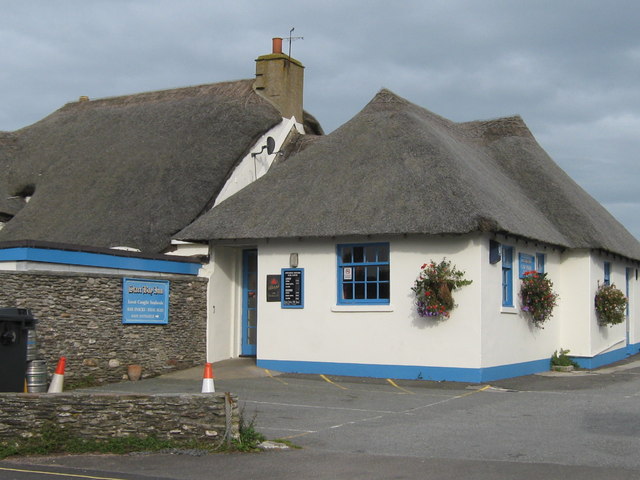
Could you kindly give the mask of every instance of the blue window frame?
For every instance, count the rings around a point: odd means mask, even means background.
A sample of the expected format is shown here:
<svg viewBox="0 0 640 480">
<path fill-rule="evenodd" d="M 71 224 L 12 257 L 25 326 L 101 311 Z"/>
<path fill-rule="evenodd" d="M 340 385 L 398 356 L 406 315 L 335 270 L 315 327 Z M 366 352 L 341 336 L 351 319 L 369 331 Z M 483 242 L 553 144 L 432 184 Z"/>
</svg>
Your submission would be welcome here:
<svg viewBox="0 0 640 480">
<path fill-rule="evenodd" d="M 342 244 L 337 246 L 338 268 L 338 304 L 390 304 L 390 278 L 389 243 L 372 243 L 370 244 Z"/>
<path fill-rule="evenodd" d="M 502 305 L 506 307 L 513 307 L 513 259 L 514 247 L 503 245 L 502 248 Z"/>
<path fill-rule="evenodd" d="M 611 266 L 610 262 L 604 262 L 604 282 L 605 286 L 610 284 L 610 280 Z"/>
<path fill-rule="evenodd" d="M 542 253 L 536 253 L 536 271 L 539 273 L 545 273 L 545 259 L 546 255 Z"/>
</svg>

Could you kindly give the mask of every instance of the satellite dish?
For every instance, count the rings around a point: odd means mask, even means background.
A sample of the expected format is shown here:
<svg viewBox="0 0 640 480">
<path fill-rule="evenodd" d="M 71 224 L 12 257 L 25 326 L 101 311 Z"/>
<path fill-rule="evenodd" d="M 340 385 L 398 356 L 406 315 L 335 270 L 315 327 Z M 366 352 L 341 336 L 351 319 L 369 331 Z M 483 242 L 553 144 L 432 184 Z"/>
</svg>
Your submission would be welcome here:
<svg viewBox="0 0 640 480">
<path fill-rule="evenodd" d="M 269 155 L 273 154 L 273 153 L 275 149 L 275 141 L 271 136 L 267 137 L 267 152 Z"/>
</svg>

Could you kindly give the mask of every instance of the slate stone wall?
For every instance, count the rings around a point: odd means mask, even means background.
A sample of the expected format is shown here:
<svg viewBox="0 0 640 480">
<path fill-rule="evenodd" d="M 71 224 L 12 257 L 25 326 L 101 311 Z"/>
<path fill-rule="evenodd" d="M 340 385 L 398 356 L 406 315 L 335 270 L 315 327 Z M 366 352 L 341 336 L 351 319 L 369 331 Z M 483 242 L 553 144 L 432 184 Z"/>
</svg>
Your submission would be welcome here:
<svg viewBox="0 0 640 480">
<path fill-rule="evenodd" d="M 28 394 L 6 393 L 0 394 L 0 441 L 13 441 L 40 434 L 43 426 L 56 425 L 77 437 L 89 439 L 109 439 L 115 437 L 155 437 L 160 439 L 211 440 L 219 441 L 223 439 L 228 426 L 232 439 L 239 436 L 239 415 L 236 395 L 225 393 L 166 395 L 123 395 L 103 393 L 99 394 L 72 392 L 56 394 Z"/>
<path fill-rule="evenodd" d="M 24 272 L 0 272 L 0 307 L 12 307 L 29 308 L 38 321 L 36 331 L 39 354 L 47 360 L 49 376 L 54 372 L 59 356 L 67 357 L 65 382 L 92 379 L 99 383 L 125 380 L 128 364 L 141 364 L 143 377 L 153 376 L 175 370 L 204 364 L 206 352 L 206 300 L 207 280 L 197 277 L 165 276 L 161 279 L 170 281 L 169 314 L 169 325 L 123 325 L 122 320 L 122 276 L 96 274 Z"/>
</svg>

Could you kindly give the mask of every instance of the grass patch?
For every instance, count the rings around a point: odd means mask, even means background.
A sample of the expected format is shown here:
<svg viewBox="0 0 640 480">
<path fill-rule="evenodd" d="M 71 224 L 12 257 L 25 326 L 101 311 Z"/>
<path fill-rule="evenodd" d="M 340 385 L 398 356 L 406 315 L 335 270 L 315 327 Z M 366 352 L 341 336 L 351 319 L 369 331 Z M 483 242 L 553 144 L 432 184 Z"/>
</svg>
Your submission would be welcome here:
<svg viewBox="0 0 640 480">
<path fill-rule="evenodd" d="M 69 380 L 64 382 L 64 390 L 68 391 L 73 390 L 85 388 L 90 388 L 103 385 L 103 382 L 98 381 L 93 375 L 88 375 L 86 376 Z"/>
<path fill-rule="evenodd" d="M 289 440 L 283 439 L 276 439 L 272 442 L 280 443 L 285 445 L 291 449 L 302 449 L 302 447 L 298 445 L 295 444 Z"/>
</svg>

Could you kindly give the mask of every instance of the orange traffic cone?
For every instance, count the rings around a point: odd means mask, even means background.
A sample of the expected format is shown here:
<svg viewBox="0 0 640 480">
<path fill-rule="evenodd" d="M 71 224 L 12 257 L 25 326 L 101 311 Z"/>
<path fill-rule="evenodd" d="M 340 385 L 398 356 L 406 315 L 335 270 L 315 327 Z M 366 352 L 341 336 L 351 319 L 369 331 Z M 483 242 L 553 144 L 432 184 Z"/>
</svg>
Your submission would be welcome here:
<svg viewBox="0 0 640 480">
<path fill-rule="evenodd" d="M 206 363 L 205 366 L 201 393 L 211 393 L 215 392 L 213 368 L 211 363 Z"/>
<path fill-rule="evenodd" d="M 49 386 L 48 393 L 61 393 L 63 390 L 64 377 L 64 373 L 66 362 L 66 357 L 60 357 L 56 369 Z"/>
</svg>

